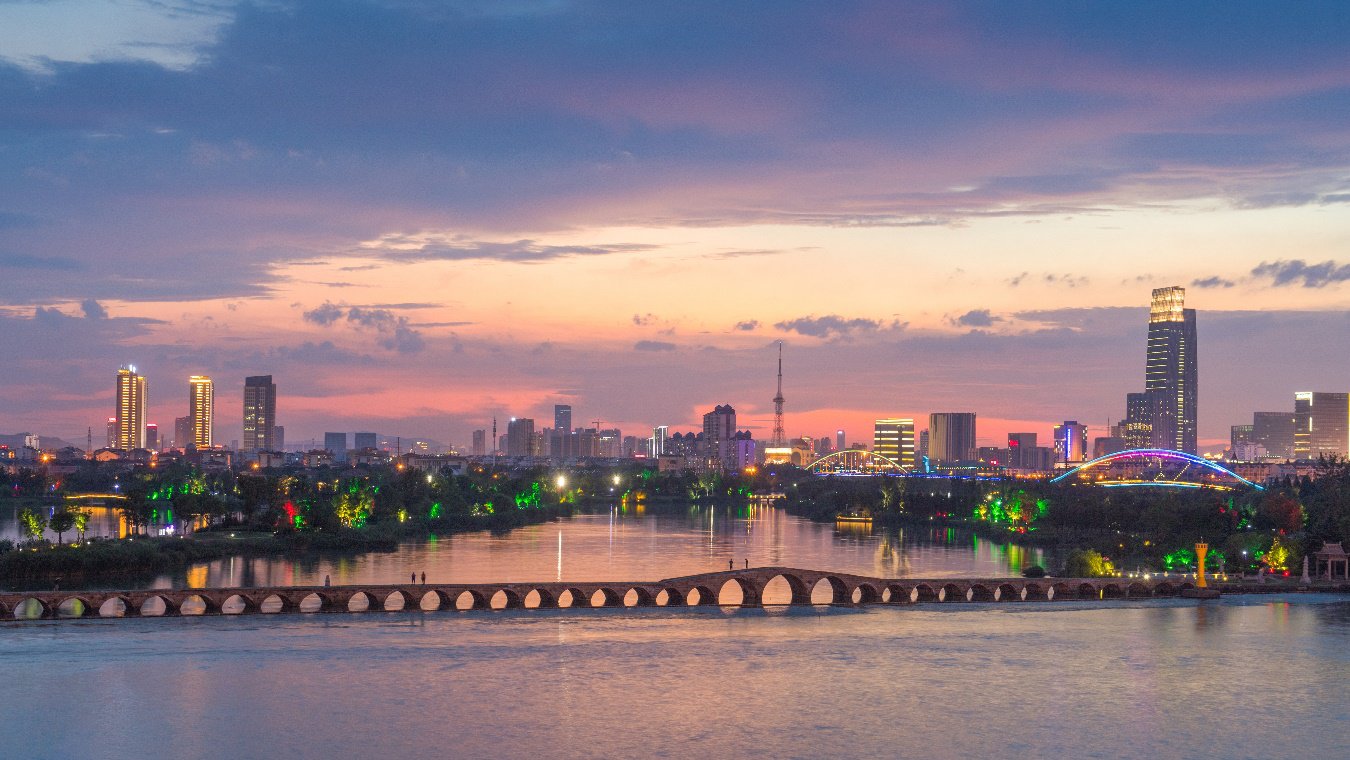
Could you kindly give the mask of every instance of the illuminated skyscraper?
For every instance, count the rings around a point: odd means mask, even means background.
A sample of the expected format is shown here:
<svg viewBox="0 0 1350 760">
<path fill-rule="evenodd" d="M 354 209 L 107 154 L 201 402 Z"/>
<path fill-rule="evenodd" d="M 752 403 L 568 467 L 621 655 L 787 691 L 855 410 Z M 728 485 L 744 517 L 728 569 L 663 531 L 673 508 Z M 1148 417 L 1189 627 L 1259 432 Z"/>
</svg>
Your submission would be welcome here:
<svg viewBox="0 0 1350 760">
<path fill-rule="evenodd" d="M 949 412 L 930 414 L 928 458 L 935 462 L 947 462 L 970 461 L 976 459 L 976 413 Z"/>
<path fill-rule="evenodd" d="M 572 423 L 572 409 L 570 405 L 560 405 L 554 405 L 554 424 L 553 429 L 555 434 L 567 434 L 573 432 Z"/>
<path fill-rule="evenodd" d="M 836 430 L 835 439 L 835 451 L 842 451 L 847 448 L 845 431 L 842 429 Z"/>
<path fill-rule="evenodd" d="M 1185 289 L 1179 286 L 1153 289 L 1150 313 L 1146 363 L 1145 392 L 1158 395 L 1159 401 L 1152 420 L 1151 438 L 1156 446 L 1197 454 L 1198 361 L 1196 319 L 1195 310 L 1184 308 Z"/>
<path fill-rule="evenodd" d="M 147 396 L 146 379 L 138 374 L 135 365 L 127 365 L 118 370 L 115 389 L 115 411 L 117 432 L 115 443 L 115 448 L 127 450 L 145 447 L 145 411 Z"/>
<path fill-rule="evenodd" d="M 214 387 L 210 376 L 189 376 L 189 412 L 192 428 L 191 445 L 198 449 L 210 449 L 213 444 L 213 421 Z"/>
<path fill-rule="evenodd" d="M 1054 428 L 1055 454 L 1058 461 L 1070 463 L 1080 463 L 1087 460 L 1087 426 L 1075 421 L 1067 421 Z"/>
<path fill-rule="evenodd" d="M 1295 396 L 1294 426 L 1294 455 L 1296 459 L 1315 459 L 1321 456 L 1340 457 L 1350 454 L 1350 393 L 1297 392 Z"/>
<path fill-rule="evenodd" d="M 914 421 L 910 418 L 888 418 L 875 420 L 874 427 L 873 452 L 908 468 L 913 468 L 915 464 L 915 446 Z"/>
<path fill-rule="evenodd" d="M 160 445 L 158 431 L 158 425 L 153 423 L 147 423 L 146 427 L 145 442 L 145 448 L 153 451 L 159 449 Z"/>
<path fill-rule="evenodd" d="M 118 418 L 115 416 L 108 418 L 107 422 L 106 441 L 106 447 L 110 449 L 117 449 L 118 435 Z"/>
<path fill-rule="evenodd" d="M 243 401 L 243 450 L 248 451 L 275 451 L 280 449 L 275 437 L 276 415 L 276 387 L 270 375 L 246 377 Z"/>
</svg>

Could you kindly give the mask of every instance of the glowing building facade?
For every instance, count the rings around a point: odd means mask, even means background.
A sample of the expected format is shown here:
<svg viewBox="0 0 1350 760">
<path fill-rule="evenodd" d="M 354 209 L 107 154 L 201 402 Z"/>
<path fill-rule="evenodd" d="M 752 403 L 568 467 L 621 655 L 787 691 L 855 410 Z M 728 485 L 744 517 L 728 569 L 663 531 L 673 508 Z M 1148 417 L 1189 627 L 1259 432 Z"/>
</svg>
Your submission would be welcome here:
<svg viewBox="0 0 1350 760">
<path fill-rule="evenodd" d="M 210 449 L 213 444 L 213 421 L 214 387 L 210 376 L 197 376 L 189 377 L 189 416 L 191 420 L 191 445 L 198 449 Z"/>
<path fill-rule="evenodd" d="M 914 468 L 916 459 L 914 419 L 910 418 L 886 418 L 874 420 L 873 453 L 888 458 L 905 467 Z"/>
<path fill-rule="evenodd" d="M 116 438 L 114 448 L 128 450 L 145 447 L 145 412 L 147 397 L 147 389 L 145 377 L 139 375 L 135 366 L 127 365 L 118 370 L 116 378 L 115 395 Z"/>
<path fill-rule="evenodd" d="M 1293 447 L 1295 459 L 1316 459 L 1322 456 L 1333 457 L 1342 457 L 1350 454 L 1350 393 L 1297 392 L 1295 398 Z"/>
<path fill-rule="evenodd" d="M 1151 410 L 1151 439 L 1156 447 L 1172 449 L 1194 454 L 1197 450 L 1198 364 L 1196 320 L 1195 310 L 1184 308 L 1185 290 L 1182 286 L 1153 289 L 1150 312 L 1145 377 L 1145 392 L 1157 396 L 1156 406 Z"/>
</svg>

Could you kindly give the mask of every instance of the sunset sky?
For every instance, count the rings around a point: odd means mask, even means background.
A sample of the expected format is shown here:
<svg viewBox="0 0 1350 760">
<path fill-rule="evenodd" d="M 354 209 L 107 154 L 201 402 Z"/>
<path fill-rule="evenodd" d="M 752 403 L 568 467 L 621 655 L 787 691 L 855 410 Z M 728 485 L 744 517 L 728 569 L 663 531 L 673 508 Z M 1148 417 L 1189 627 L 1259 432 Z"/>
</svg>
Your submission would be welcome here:
<svg viewBox="0 0 1350 760">
<path fill-rule="evenodd" d="M 575 419 L 646 436 L 654 424 L 690 430 L 713 404 L 732 403 L 757 438 L 770 435 L 777 340 L 784 342 L 787 433 L 869 440 L 873 418 L 974 410 L 982 446 L 1073 418 L 1101 428 L 1124 414 L 1124 393 L 1141 390 L 1149 290 L 1181 284 L 1198 315 L 1201 445 L 1219 443 L 1254 410 L 1291 410 L 1295 390 L 1350 391 L 1350 3 L 654 3 L 211 0 L 0 0 L 0 434 L 30 431 L 101 444 L 118 364 L 135 363 L 149 379 L 150 419 L 167 432 L 186 410 L 188 374 L 211 374 L 217 382 L 217 439 L 239 439 L 244 376 L 274 374 L 280 419 L 293 446 L 329 430 L 368 430 L 467 445 L 471 430 L 517 415 L 550 425 L 552 404 L 571 403 Z"/>
</svg>

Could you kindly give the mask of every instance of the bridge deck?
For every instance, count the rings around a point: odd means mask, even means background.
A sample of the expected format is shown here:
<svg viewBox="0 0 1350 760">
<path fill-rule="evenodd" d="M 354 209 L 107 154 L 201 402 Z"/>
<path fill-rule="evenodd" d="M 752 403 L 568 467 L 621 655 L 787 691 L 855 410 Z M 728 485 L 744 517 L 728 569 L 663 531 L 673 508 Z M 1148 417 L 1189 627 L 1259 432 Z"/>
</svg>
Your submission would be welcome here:
<svg viewBox="0 0 1350 760">
<path fill-rule="evenodd" d="M 1147 579 L 1099 578 L 883 578 L 786 567 L 763 567 L 722 571 L 653 581 L 621 582 L 545 582 L 382 584 L 232 588 L 158 589 L 131 591 L 56 591 L 0 593 L 0 618 L 109 617 L 194 614 L 251 614 L 267 612 L 350 612 L 402 609 L 407 611 L 619 607 L 718 605 L 723 588 L 732 583 L 742 598 L 733 606 L 762 607 L 764 588 L 777 577 L 786 581 L 792 605 L 811 605 L 816 588 L 828 589 L 829 605 L 853 605 L 975 601 L 994 602 L 1143 598 L 1175 595 L 1195 585 L 1192 580 L 1162 577 Z M 1279 586 L 1235 588 L 1241 591 L 1278 591 Z M 1325 589 L 1350 593 L 1350 585 Z"/>
</svg>

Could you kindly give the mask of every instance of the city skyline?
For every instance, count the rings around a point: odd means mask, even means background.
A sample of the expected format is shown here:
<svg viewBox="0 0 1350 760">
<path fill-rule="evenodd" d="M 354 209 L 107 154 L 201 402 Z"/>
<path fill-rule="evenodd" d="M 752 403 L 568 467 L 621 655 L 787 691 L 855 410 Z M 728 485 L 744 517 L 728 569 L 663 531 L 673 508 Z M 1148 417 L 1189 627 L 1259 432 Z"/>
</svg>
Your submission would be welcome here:
<svg viewBox="0 0 1350 760">
<path fill-rule="evenodd" d="M 1256 7 L 1149 5 L 1052 11 L 971 5 L 780 6 L 771 25 L 746 9 L 679 7 L 637 14 L 605 6 L 522 4 L 511 13 L 379 3 L 213 6 L 209 13 L 175 13 L 173 4 L 133 3 L 137 25 L 103 24 L 80 3 L 0 5 L 0 116 L 9 126 L 0 171 L 0 345 L 11 358 L 0 394 L 4 426 L 80 441 L 114 406 L 107 368 L 134 361 L 147 378 L 215 377 L 225 414 L 216 414 L 216 440 L 243 439 L 236 408 L 244 377 L 269 372 L 285 390 L 284 420 L 296 442 L 335 428 L 392 430 L 463 445 L 494 416 L 545 419 L 556 404 L 623 430 L 694 429 L 705 410 L 730 402 L 757 439 L 772 435 L 774 346 L 783 341 L 786 436 L 872 429 L 873 420 L 964 408 L 979 413 L 979 445 L 1078 419 L 1096 435 L 1125 415 L 1121 400 L 1145 386 L 1139 370 L 1151 288 L 1183 285 L 1204 343 L 1198 447 L 1222 446 L 1254 410 L 1285 410 L 1294 391 L 1345 389 L 1350 368 L 1336 344 L 1350 324 L 1349 126 L 1339 105 L 1350 82 L 1350 20 L 1340 5 L 1304 3 L 1273 16 Z M 166 431 L 181 412 L 177 391 L 149 394 L 146 418 Z M 657 30 L 686 29 L 677 42 Z"/>
</svg>

